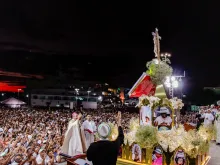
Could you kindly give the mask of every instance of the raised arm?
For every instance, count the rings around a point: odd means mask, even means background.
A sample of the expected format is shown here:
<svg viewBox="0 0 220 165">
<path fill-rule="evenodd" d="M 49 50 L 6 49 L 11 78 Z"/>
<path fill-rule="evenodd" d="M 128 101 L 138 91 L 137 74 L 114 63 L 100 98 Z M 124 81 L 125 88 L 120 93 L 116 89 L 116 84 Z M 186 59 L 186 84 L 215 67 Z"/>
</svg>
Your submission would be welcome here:
<svg viewBox="0 0 220 165">
<path fill-rule="evenodd" d="M 120 147 L 124 142 L 124 135 L 123 130 L 121 126 L 121 113 L 119 110 L 117 118 L 118 132 L 119 132 L 118 136 L 116 140 L 118 142 L 119 146 Z"/>
</svg>

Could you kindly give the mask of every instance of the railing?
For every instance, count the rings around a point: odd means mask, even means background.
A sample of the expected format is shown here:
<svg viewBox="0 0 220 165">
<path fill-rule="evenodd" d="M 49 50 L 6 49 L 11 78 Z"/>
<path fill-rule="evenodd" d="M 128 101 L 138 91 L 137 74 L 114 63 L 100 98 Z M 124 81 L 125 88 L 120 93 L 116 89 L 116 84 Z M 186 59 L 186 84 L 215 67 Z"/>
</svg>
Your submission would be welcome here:
<svg viewBox="0 0 220 165">
<path fill-rule="evenodd" d="M 87 158 L 86 154 L 81 154 L 83 155 L 78 155 L 70 158 L 70 156 L 66 155 L 61 155 L 67 158 L 66 161 L 67 161 L 67 165 L 80 165 L 81 163 L 80 164 L 77 162 L 81 162 L 79 161 L 83 162 L 84 161 L 83 165 L 84 164 L 86 164 L 86 156 Z"/>
</svg>

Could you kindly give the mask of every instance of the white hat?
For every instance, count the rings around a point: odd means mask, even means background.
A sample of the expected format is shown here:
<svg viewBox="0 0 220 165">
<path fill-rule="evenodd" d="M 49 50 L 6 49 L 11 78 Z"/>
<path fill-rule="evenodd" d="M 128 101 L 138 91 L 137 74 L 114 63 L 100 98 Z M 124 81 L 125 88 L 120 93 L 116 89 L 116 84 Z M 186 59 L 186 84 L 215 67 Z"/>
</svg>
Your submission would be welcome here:
<svg viewBox="0 0 220 165">
<path fill-rule="evenodd" d="M 162 154 L 162 153 L 161 149 L 157 148 L 155 151 L 156 153 L 161 154 Z"/>
<path fill-rule="evenodd" d="M 98 128 L 98 135 L 101 136 L 99 137 L 104 139 L 108 138 L 109 135 L 111 131 L 111 129 L 109 125 L 110 124 L 104 123 L 103 123 L 99 125 Z"/>
<path fill-rule="evenodd" d="M 161 107 L 159 113 L 163 113 L 170 114 L 169 110 L 167 110 L 169 109 L 165 107 Z"/>
</svg>

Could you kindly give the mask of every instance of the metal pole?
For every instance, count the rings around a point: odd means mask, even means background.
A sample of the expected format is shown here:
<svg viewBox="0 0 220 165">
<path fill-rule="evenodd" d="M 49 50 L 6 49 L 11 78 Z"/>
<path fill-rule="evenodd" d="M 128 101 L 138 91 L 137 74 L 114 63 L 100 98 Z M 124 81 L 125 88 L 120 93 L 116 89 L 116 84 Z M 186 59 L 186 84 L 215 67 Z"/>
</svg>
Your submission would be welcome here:
<svg viewBox="0 0 220 165">
<path fill-rule="evenodd" d="M 173 98 L 174 92 L 173 93 L 173 88 L 172 85 L 169 89 L 169 94 L 171 97 L 172 98 Z"/>
<path fill-rule="evenodd" d="M 87 101 L 88 103 L 89 97 L 89 91 L 88 94 Z"/>
</svg>

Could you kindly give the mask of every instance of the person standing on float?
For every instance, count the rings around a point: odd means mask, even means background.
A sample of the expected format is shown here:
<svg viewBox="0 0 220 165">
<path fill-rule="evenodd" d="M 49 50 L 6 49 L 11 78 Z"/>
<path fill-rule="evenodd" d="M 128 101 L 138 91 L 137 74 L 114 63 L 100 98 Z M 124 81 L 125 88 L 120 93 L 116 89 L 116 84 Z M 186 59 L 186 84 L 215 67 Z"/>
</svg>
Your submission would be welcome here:
<svg viewBox="0 0 220 165">
<path fill-rule="evenodd" d="M 92 120 L 91 119 L 91 115 L 88 115 L 87 118 L 87 120 L 83 122 L 82 127 L 84 130 L 86 142 L 86 148 L 88 149 L 90 145 L 90 144 L 94 142 L 94 132 L 95 132 L 94 128 L 94 124 Z"/>
</svg>

